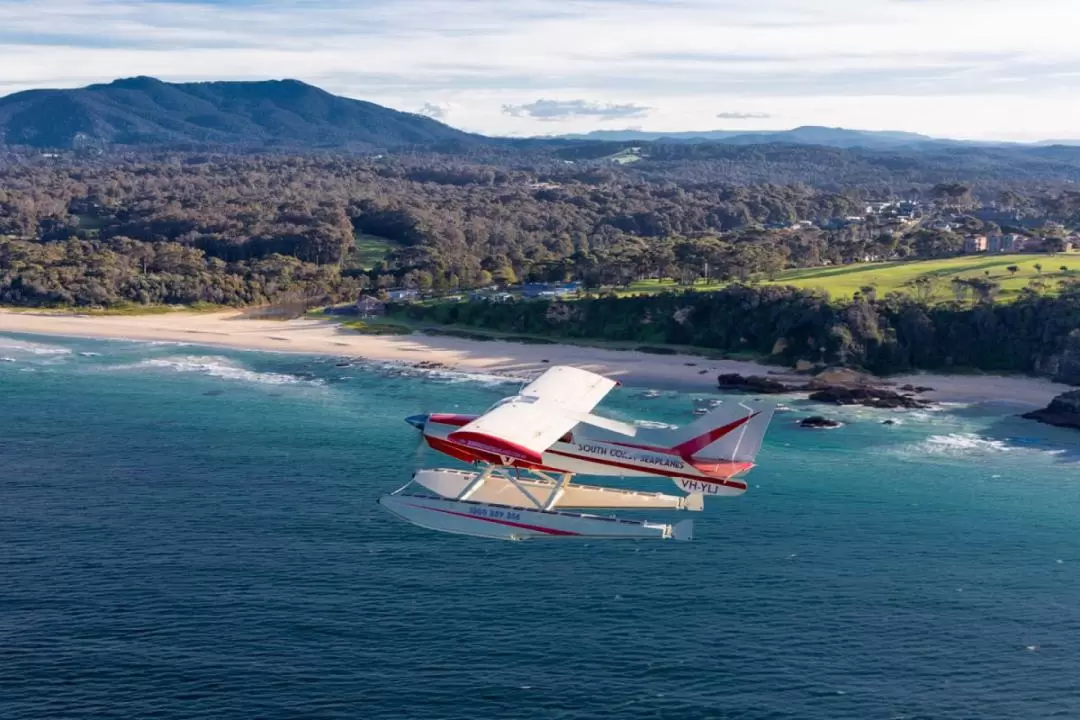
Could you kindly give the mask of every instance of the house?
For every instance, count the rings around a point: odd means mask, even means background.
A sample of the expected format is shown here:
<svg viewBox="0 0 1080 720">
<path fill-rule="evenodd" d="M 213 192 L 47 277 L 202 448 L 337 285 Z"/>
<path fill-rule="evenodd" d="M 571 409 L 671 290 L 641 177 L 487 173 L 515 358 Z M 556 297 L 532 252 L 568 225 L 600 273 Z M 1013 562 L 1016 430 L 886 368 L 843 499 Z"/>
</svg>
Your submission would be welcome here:
<svg viewBox="0 0 1080 720">
<path fill-rule="evenodd" d="M 971 235 L 964 238 L 964 252 L 969 253 L 986 252 L 988 248 L 988 238 L 984 235 Z"/>
<path fill-rule="evenodd" d="M 865 215 L 874 215 L 882 213 L 893 208 L 897 204 L 890 201 L 875 201 L 869 203 L 866 207 Z"/>
<path fill-rule="evenodd" d="M 369 318 L 384 315 L 385 313 L 385 303 L 372 296 L 363 296 L 356 301 L 356 310 L 361 317 Z"/>
<path fill-rule="evenodd" d="M 987 248 L 989 252 L 1012 252 L 1017 250 L 1023 246 L 1023 241 L 1027 239 L 1020 235 L 1012 233 L 990 235 L 987 240 Z"/>
<path fill-rule="evenodd" d="M 388 300 L 392 302 L 400 302 L 419 298 L 419 290 L 412 288 L 407 289 L 396 289 L 387 291 Z"/>
<path fill-rule="evenodd" d="M 511 293 L 503 292 L 484 292 L 478 291 L 470 294 L 470 300 L 479 301 L 495 302 L 497 303 L 506 302 L 512 299 L 513 295 Z"/>
<path fill-rule="evenodd" d="M 523 284 L 520 288 L 521 295 L 526 298 L 542 298 L 563 297 L 577 292 L 580 288 L 580 283 L 575 282 L 573 283 L 560 284 L 548 283 L 535 283 Z"/>
</svg>

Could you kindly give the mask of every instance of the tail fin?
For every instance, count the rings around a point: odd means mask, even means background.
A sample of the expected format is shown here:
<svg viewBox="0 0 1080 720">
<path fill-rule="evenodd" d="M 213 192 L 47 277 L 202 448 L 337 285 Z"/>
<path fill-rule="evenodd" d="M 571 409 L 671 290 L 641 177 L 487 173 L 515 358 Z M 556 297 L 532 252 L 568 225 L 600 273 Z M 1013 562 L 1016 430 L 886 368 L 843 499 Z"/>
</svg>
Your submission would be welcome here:
<svg viewBox="0 0 1080 720">
<path fill-rule="evenodd" d="M 704 459 L 740 462 L 753 462 L 760 448 L 766 431 L 775 410 L 775 403 L 756 402 L 751 404 L 738 403 L 720 406 L 693 423 L 680 429 L 679 434 L 687 438 L 671 449 L 684 458 L 698 457 Z"/>
</svg>

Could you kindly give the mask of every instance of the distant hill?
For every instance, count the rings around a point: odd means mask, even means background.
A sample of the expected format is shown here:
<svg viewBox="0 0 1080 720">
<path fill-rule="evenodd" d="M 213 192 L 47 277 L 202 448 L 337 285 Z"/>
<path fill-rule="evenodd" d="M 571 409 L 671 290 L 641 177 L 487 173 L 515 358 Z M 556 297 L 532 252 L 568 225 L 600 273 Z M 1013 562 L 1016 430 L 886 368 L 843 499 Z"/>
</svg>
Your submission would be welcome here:
<svg viewBox="0 0 1080 720">
<path fill-rule="evenodd" d="M 892 149 L 934 143 L 961 143 L 957 141 L 939 140 L 922 134 L 892 131 L 866 131 L 814 126 L 804 126 L 784 131 L 724 131 L 653 132 L 632 130 L 601 130 L 584 134 L 559 136 L 563 139 L 570 139 L 627 142 L 672 142 L 691 143 L 712 142 L 741 145 L 778 143 L 818 145 L 843 148 Z"/>
<path fill-rule="evenodd" d="M 138 146 L 221 145 L 244 147 L 351 147 L 359 149 L 386 149 L 414 145 L 489 143 L 486 138 L 460 131 L 427 117 L 393 110 L 368 102 L 340 97 L 296 80 L 246 82 L 167 83 L 148 77 L 136 77 L 77 89 L 25 91 L 0 98 L 0 144 L 53 148 L 114 145 Z"/>
</svg>

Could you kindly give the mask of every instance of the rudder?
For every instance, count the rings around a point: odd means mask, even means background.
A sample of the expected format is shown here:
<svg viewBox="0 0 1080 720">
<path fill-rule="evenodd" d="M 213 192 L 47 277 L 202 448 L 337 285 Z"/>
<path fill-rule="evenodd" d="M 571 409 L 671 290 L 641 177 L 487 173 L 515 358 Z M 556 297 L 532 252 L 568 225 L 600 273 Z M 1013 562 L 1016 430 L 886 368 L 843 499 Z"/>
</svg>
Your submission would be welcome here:
<svg viewBox="0 0 1080 720">
<path fill-rule="evenodd" d="M 740 462 L 754 462 L 775 409 L 775 403 L 761 402 L 750 405 L 741 403 L 719 407 L 683 429 L 691 436 L 671 449 L 684 458 L 694 458 Z"/>
</svg>

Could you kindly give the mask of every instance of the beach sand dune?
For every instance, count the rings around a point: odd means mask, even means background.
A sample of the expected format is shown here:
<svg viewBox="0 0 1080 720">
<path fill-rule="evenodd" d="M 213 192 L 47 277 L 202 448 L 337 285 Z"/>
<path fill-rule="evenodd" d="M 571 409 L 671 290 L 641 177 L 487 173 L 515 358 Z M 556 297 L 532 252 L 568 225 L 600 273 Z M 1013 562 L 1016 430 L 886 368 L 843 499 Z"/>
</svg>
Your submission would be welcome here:
<svg viewBox="0 0 1080 720">
<path fill-rule="evenodd" d="M 250 319 L 238 310 L 209 313 L 174 312 L 162 315 L 107 316 L 0 310 L 0 332 L 130 340 L 192 342 L 204 345 L 242 349 L 360 357 L 371 360 L 412 363 L 424 361 L 441 363 L 457 371 L 524 377 L 534 376 L 553 364 L 574 365 L 616 378 L 628 385 L 707 392 L 715 390 L 718 373 L 740 373 L 748 376 L 781 373 L 780 380 L 798 381 L 781 368 L 741 361 L 708 359 L 696 356 L 661 355 L 568 345 L 532 345 L 494 341 L 489 342 L 428 335 L 388 336 L 361 335 L 330 321 L 312 318 L 285 320 Z M 1035 378 L 967 375 L 957 376 L 921 374 L 888 379 L 892 383 L 924 385 L 936 388 L 925 397 L 944 402 L 1007 402 L 1041 407 L 1070 387 Z"/>
</svg>

